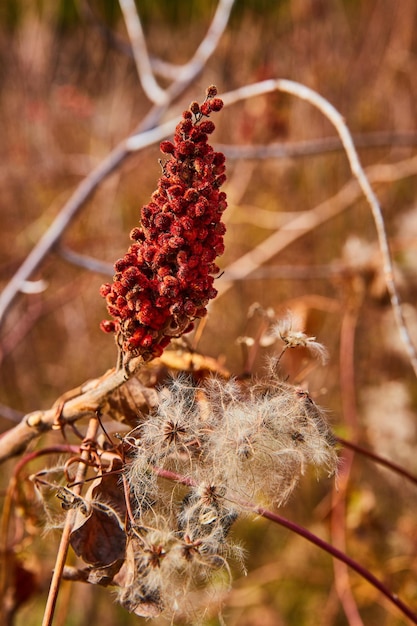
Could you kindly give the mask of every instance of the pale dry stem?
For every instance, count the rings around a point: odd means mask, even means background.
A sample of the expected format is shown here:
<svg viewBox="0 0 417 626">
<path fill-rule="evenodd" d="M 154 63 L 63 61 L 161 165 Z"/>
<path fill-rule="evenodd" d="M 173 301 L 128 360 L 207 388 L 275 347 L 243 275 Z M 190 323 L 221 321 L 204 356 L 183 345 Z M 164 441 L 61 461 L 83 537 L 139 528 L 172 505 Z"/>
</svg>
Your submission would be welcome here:
<svg viewBox="0 0 417 626">
<path fill-rule="evenodd" d="M 76 513 L 75 509 L 70 509 L 67 514 L 66 520 L 62 534 L 55 564 L 46 606 L 42 622 L 42 626 L 51 626 L 53 619 L 55 608 L 68 550 L 70 537 Z M 81 453 L 82 462 L 79 463 L 75 478 L 75 483 L 73 490 L 74 494 L 79 495 L 81 492 L 87 469 L 87 463 L 90 457 L 90 453 L 88 449 L 84 449 Z M 94 441 L 98 431 L 99 423 L 97 418 L 91 418 L 87 430 L 85 440 Z"/>
<path fill-rule="evenodd" d="M 133 0 L 119 0 L 119 4 L 122 12 L 127 30 L 130 40 L 139 78 L 143 89 L 150 100 L 155 104 L 164 104 L 168 103 L 168 95 L 166 91 L 159 86 L 154 77 L 143 30 L 136 6 Z"/>
</svg>

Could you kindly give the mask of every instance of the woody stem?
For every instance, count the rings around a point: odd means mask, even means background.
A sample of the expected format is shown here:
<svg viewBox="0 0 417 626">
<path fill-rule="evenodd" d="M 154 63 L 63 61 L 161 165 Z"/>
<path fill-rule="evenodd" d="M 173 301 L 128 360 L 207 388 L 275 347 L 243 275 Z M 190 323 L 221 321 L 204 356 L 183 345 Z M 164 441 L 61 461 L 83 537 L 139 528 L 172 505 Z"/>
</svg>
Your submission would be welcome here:
<svg viewBox="0 0 417 626">
<path fill-rule="evenodd" d="M 68 511 L 58 550 L 54 569 L 42 623 L 42 626 L 51 626 L 53 619 L 56 604 L 64 567 L 68 551 L 70 537 L 72 530 L 76 511 L 72 509 Z M 90 451 L 86 449 L 81 452 L 81 461 L 78 466 L 74 482 L 76 483 L 73 490 L 76 495 L 80 495 L 87 468 L 87 463 L 90 458 Z M 90 441 L 95 439 L 99 424 L 98 419 L 95 417 L 90 419 L 84 441 Z"/>
</svg>

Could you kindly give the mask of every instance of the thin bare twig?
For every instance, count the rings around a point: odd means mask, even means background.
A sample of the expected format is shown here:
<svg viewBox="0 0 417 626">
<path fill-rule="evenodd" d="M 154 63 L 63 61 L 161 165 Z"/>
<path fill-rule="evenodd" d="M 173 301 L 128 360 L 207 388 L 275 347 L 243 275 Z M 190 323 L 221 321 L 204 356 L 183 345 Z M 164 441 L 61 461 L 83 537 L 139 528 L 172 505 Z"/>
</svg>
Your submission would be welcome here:
<svg viewBox="0 0 417 626">
<path fill-rule="evenodd" d="M 353 174 L 370 206 L 374 220 L 383 261 L 383 271 L 386 285 L 397 326 L 403 343 L 416 376 L 417 376 L 417 354 L 406 325 L 394 276 L 394 270 L 382 212 L 377 198 L 372 188 L 361 164 L 350 133 L 340 113 L 328 101 L 313 90 L 299 83 L 284 79 L 270 79 L 234 90 L 222 95 L 225 104 L 230 105 L 244 99 L 276 91 L 281 91 L 295 96 L 308 102 L 317 108 L 333 125 L 338 133 L 343 145 Z"/>
<path fill-rule="evenodd" d="M 13 422 L 16 423 L 20 422 L 24 415 L 25 414 L 20 411 L 16 410 L 8 406 L 1 403 L 0 404 L 0 415 L 2 418 Z"/>
<path fill-rule="evenodd" d="M 185 65 L 178 65 L 156 58 L 151 57 L 151 64 L 155 72 L 159 75 L 172 80 L 189 81 L 191 76 L 200 73 L 201 69 L 215 50 L 224 31 L 228 23 L 231 11 L 233 7 L 235 0 L 220 0 L 217 6 L 215 14 L 206 35 L 198 47 L 192 58 Z"/>
<path fill-rule="evenodd" d="M 111 277 L 114 273 L 114 265 L 108 262 L 102 261 L 91 256 L 78 253 L 63 245 L 59 245 L 55 247 L 55 251 L 66 261 L 72 264 L 83 268 L 89 271 L 106 275 Z"/>
<path fill-rule="evenodd" d="M 328 553 L 348 566 L 355 571 L 377 589 L 393 604 L 405 615 L 410 619 L 413 624 L 417 624 L 417 614 L 396 595 L 398 594 L 393 593 L 377 578 L 372 573 L 346 554 L 327 542 L 312 533 L 307 529 L 279 515 L 264 508 L 248 503 L 248 509 L 278 524 L 303 537 L 308 541 Z"/>
<path fill-rule="evenodd" d="M 346 439 L 341 437 L 337 437 L 338 442 L 343 446 L 352 450 L 357 453 L 394 472 L 401 476 L 415 485 L 417 485 L 417 476 L 404 469 L 403 467 L 377 454 L 376 453 Z"/>
</svg>

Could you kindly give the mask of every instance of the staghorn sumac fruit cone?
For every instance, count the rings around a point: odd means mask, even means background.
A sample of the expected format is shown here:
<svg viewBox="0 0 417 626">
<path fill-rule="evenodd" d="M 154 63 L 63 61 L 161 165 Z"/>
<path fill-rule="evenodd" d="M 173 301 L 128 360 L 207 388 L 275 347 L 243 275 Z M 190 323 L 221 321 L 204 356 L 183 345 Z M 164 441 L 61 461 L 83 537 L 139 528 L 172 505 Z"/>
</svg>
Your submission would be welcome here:
<svg viewBox="0 0 417 626">
<path fill-rule="evenodd" d="M 208 143 L 208 137 L 216 127 L 208 118 L 211 113 L 219 111 L 224 104 L 217 96 L 217 89 L 212 86 L 207 89 L 206 100 L 200 105 L 194 101 L 182 115 L 182 119 L 177 126 L 173 142 L 165 141 L 161 142 L 161 151 L 171 157 L 163 165 L 157 188 L 148 204 L 141 208 L 141 225 L 132 230 L 131 238 L 134 242 L 124 257 L 116 262 L 113 283 L 102 284 L 101 294 L 106 300 L 108 311 L 113 320 L 102 321 L 101 328 L 106 332 L 115 333 L 126 364 L 131 356 L 141 356 L 145 361 L 159 356 L 172 339 L 192 330 L 194 320 L 205 316 L 207 303 L 218 294 L 213 286 L 214 276 L 220 271 L 215 262 L 217 256 L 223 253 L 225 226 L 221 220 L 222 214 L 227 205 L 225 193 L 219 190 L 225 179 L 225 157 Z"/>
</svg>

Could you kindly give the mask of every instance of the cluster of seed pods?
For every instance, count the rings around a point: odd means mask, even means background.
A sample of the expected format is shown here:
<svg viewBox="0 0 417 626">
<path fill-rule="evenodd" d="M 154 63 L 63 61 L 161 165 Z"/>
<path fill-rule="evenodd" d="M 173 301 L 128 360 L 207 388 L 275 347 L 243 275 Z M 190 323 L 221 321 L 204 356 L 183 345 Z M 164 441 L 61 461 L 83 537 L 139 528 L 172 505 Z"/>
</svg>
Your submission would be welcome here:
<svg viewBox="0 0 417 626">
<path fill-rule="evenodd" d="M 124 257 L 116 261 L 114 281 L 101 286 L 101 295 L 106 298 L 108 312 L 113 319 L 102 321 L 101 328 L 106 332 L 115 333 L 124 355 L 139 355 L 148 360 L 160 355 L 173 337 L 189 332 L 193 327 L 193 320 L 205 316 L 207 303 L 218 294 L 213 285 L 215 275 L 220 271 L 214 260 L 224 251 L 223 236 L 226 228 L 221 219 L 227 205 L 226 194 L 218 190 L 225 181 L 225 156 L 214 150 L 207 140 L 215 127 L 209 116 L 223 107 L 223 101 L 217 97 L 217 89 L 212 86 L 207 89 L 206 99 L 201 105 L 194 101 L 184 113 L 175 131 L 174 141 L 162 141 L 160 150 L 171 157 L 162 166 L 162 173 L 150 202 L 141 208 L 141 225 L 132 230 L 131 238 L 134 242 Z"/>
</svg>

